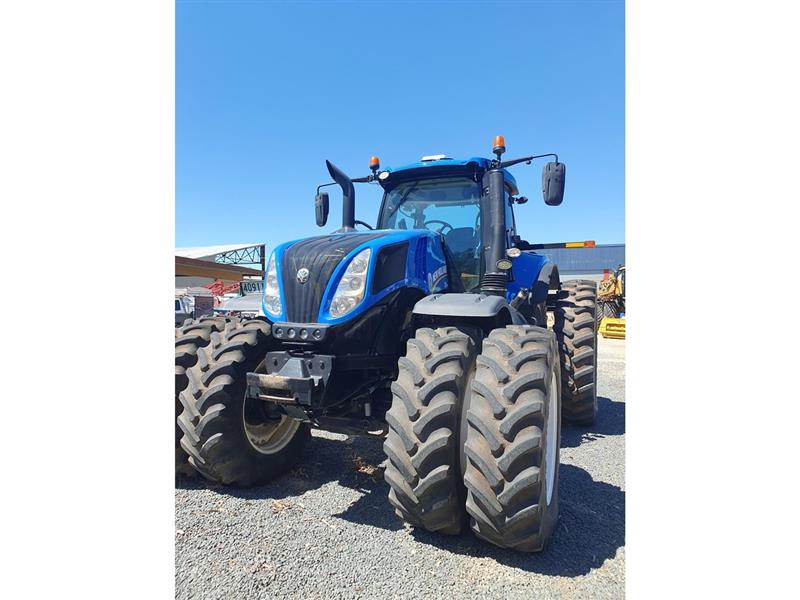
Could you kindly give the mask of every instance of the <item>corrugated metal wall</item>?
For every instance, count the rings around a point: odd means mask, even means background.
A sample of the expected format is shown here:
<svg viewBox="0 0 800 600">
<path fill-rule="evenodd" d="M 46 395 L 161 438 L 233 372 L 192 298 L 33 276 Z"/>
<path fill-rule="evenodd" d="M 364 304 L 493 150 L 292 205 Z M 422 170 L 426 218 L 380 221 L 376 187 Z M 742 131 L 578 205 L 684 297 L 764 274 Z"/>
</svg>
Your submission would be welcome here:
<svg viewBox="0 0 800 600">
<path fill-rule="evenodd" d="M 625 244 L 608 244 L 606 245 L 598 245 L 593 248 L 568 248 L 539 250 L 535 253 L 548 256 L 558 267 L 562 280 L 579 276 L 598 280 L 602 278 L 603 270 L 608 269 L 611 273 L 619 266 L 625 264 Z"/>
</svg>

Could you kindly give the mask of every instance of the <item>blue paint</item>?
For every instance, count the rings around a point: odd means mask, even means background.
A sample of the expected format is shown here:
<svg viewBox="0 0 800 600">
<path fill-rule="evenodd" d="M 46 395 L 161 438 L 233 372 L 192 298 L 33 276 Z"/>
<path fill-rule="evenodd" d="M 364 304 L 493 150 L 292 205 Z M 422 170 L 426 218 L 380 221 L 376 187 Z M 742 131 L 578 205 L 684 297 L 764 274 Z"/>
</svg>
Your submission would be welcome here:
<svg viewBox="0 0 800 600">
<path fill-rule="evenodd" d="M 317 322 L 324 324 L 338 324 L 358 317 L 389 294 L 401 288 L 417 288 L 425 295 L 444 291 L 449 284 L 443 244 L 439 234 L 424 229 L 422 230 L 377 230 L 384 236 L 359 244 L 343 258 L 334 270 L 327 284 L 323 295 Z M 386 246 L 404 242 L 409 242 L 405 273 L 403 278 L 374 294 L 366 293 L 362 302 L 346 315 L 337 318 L 330 315 L 330 306 L 336 290 L 350 263 L 357 254 L 368 248 L 372 250 L 366 278 L 366 291 L 371 290 L 375 272 L 375 258 L 379 250 Z M 300 240 L 294 240 L 277 246 L 274 252 L 282 311 L 280 315 L 273 315 L 266 310 L 264 299 L 262 294 L 262 308 L 267 318 L 272 322 L 284 321 L 286 317 L 282 277 L 282 261 L 285 250 Z M 357 235 L 364 232 L 353 232 L 340 235 Z M 263 286 L 266 290 L 266 272 Z"/>
<path fill-rule="evenodd" d="M 428 277 L 442 267 L 446 267 L 441 239 L 438 235 L 427 230 L 377 230 L 386 235 L 361 244 L 348 253 L 335 269 L 324 291 L 317 322 L 334 325 L 356 318 L 394 291 L 403 288 L 416 288 L 426 295 L 447 288 L 447 280 L 435 282 L 431 287 Z M 372 250 L 365 286 L 368 293 L 373 287 L 375 258 L 382 247 L 403 242 L 409 242 L 405 274 L 403 278 L 374 294 L 366 293 L 364 299 L 352 311 L 341 317 L 333 317 L 330 313 L 330 306 L 340 281 L 353 258 L 368 247 Z M 420 256 L 420 240 L 424 240 L 425 254 Z"/>
<path fill-rule="evenodd" d="M 482 170 L 486 170 L 491 160 L 481 157 L 472 157 L 464 160 L 456 159 L 449 159 L 425 161 L 421 161 L 398 167 L 392 168 L 390 167 L 382 170 L 393 172 L 397 172 L 424 168 L 448 166 L 458 167 L 460 166 L 465 167 L 473 162 Z"/>
<path fill-rule="evenodd" d="M 531 288 L 537 279 L 543 267 L 550 262 L 546 256 L 533 253 L 524 252 L 518 257 L 512 260 L 512 275 L 513 279 L 508 283 L 506 297 L 509 302 L 515 297 L 522 288 Z"/>
</svg>

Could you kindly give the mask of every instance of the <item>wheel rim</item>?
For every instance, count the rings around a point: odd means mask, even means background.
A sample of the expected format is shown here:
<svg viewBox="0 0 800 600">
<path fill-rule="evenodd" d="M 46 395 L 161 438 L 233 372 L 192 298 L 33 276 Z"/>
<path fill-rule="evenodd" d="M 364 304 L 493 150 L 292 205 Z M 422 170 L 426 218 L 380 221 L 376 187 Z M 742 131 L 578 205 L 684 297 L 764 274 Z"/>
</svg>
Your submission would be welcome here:
<svg viewBox="0 0 800 600">
<path fill-rule="evenodd" d="M 269 455 L 277 453 L 285 447 L 293 438 L 300 425 L 299 421 L 282 414 L 279 420 L 266 418 L 260 419 L 255 416 L 264 413 L 260 410 L 253 410 L 254 406 L 248 406 L 248 400 L 243 401 L 243 424 L 246 439 L 252 448 L 261 454 Z"/>
<path fill-rule="evenodd" d="M 545 459 L 545 468 L 546 504 L 550 505 L 554 489 L 555 478 L 556 458 L 558 446 L 557 418 L 558 406 L 558 388 L 555 373 L 553 373 L 550 383 L 548 407 L 547 426 L 545 434 L 546 438 Z"/>
</svg>

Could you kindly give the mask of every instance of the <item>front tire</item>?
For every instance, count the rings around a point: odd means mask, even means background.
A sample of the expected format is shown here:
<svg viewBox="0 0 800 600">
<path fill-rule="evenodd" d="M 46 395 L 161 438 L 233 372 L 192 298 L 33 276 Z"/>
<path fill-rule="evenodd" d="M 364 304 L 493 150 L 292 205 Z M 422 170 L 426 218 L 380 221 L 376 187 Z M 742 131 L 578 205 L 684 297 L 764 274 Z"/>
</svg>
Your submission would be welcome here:
<svg viewBox="0 0 800 600">
<path fill-rule="evenodd" d="M 497 546 L 528 552 L 541 551 L 554 530 L 558 515 L 558 476 L 560 437 L 560 381 L 558 352 L 553 332 L 537 326 L 508 326 L 491 331 L 479 356 L 466 410 L 467 431 L 465 448 L 466 464 L 464 479 L 467 490 L 466 510 L 470 514 L 472 531 L 479 537 Z"/>
<path fill-rule="evenodd" d="M 264 401 L 245 401 L 246 373 L 263 369 L 264 359 L 271 341 L 269 324 L 261 318 L 230 323 L 222 332 L 213 334 L 211 344 L 198 350 L 198 363 L 187 371 L 188 385 L 179 395 L 183 410 L 177 421 L 183 433 L 181 445 L 189 456 L 188 463 L 203 476 L 217 483 L 247 486 L 263 483 L 280 475 L 296 464 L 311 434 L 308 426 L 288 417 L 270 417 L 264 410 Z"/>
<path fill-rule="evenodd" d="M 187 370 L 197 363 L 197 354 L 199 349 L 206 346 L 210 343 L 212 333 L 223 331 L 228 322 L 238 322 L 237 318 L 210 316 L 203 316 L 196 320 L 190 319 L 185 320 L 182 326 L 175 328 L 175 427 L 176 431 L 175 448 L 175 472 L 187 475 L 195 474 L 188 462 L 188 455 L 179 443 L 183 433 L 177 422 L 179 416 L 182 411 L 179 395 L 188 385 Z"/>
<path fill-rule="evenodd" d="M 464 508 L 464 491 L 459 464 L 460 430 L 460 414 L 468 376 L 475 359 L 475 346 L 471 337 L 454 327 L 443 327 L 435 330 L 426 328 L 417 330 L 415 337 L 408 341 L 406 355 L 398 360 L 398 377 L 391 387 L 393 395 L 392 406 L 385 416 L 390 427 L 383 447 L 389 460 L 384 476 L 390 486 L 389 500 L 402 520 L 427 530 L 451 534 L 460 534 L 466 519 Z"/>
</svg>

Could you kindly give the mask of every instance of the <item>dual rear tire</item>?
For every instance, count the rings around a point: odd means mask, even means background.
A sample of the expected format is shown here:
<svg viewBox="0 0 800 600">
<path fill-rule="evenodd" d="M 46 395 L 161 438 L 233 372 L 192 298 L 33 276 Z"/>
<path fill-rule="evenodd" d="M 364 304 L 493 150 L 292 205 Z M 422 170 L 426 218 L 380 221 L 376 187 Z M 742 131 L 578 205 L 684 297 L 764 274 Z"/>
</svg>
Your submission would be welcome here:
<svg viewBox="0 0 800 600">
<path fill-rule="evenodd" d="M 393 404 L 387 415 L 389 431 L 384 447 L 389 459 L 385 477 L 390 486 L 389 499 L 402 520 L 429 530 L 449 534 L 459 534 L 468 519 L 474 534 L 496 545 L 529 552 L 541 550 L 551 534 L 557 519 L 558 503 L 557 487 L 560 433 L 559 393 L 560 381 L 558 350 L 553 332 L 534 326 L 510 326 L 492 331 L 478 354 L 473 340 L 466 333 L 455 328 L 421 329 L 408 343 L 406 356 L 400 359 L 398 380 L 393 384 Z"/>
<path fill-rule="evenodd" d="M 561 361 L 562 410 L 564 419 L 571 423 L 582 425 L 592 424 L 596 417 L 598 408 L 596 379 L 597 369 L 597 286 L 595 282 L 587 280 L 571 280 L 562 283 L 561 288 L 557 294 L 554 312 L 555 321 L 553 329 L 557 339 Z"/>
</svg>

